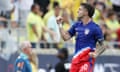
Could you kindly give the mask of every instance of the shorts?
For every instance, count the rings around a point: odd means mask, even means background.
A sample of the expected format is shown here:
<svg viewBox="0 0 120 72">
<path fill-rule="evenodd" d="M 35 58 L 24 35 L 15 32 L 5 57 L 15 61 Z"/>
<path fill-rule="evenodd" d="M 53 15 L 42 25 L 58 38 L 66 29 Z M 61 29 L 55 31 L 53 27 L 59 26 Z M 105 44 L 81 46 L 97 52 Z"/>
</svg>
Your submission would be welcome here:
<svg viewBox="0 0 120 72">
<path fill-rule="evenodd" d="M 89 56 L 89 52 L 92 50 L 88 47 L 80 51 L 73 57 L 71 66 L 70 71 L 71 72 L 93 72 L 93 70 L 95 59 Z"/>
</svg>

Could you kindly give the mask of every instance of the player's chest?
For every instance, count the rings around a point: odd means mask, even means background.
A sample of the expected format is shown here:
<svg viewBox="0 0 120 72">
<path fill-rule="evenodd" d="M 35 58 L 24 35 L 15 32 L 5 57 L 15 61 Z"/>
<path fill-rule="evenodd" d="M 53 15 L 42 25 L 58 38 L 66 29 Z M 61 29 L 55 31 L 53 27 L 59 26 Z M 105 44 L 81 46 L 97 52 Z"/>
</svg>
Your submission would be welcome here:
<svg viewBox="0 0 120 72">
<path fill-rule="evenodd" d="M 93 29 L 89 27 L 76 27 L 75 29 L 75 33 L 76 37 L 82 38 L 83 37 L 91 37 L 93 34 Z"/>
</svg>

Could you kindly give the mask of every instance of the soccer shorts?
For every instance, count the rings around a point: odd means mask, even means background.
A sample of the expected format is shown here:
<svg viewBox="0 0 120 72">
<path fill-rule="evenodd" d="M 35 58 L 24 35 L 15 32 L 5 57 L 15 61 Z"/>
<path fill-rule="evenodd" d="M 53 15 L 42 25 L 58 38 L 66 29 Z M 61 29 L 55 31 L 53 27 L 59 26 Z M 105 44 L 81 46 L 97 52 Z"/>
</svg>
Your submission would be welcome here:
<svg viewBox="0 0 120 72">
<path fill-rule="evenodd" d="M 72 62 L 70 70 L 70 72 L 93 72 L 93 70 L 95 59 L 89 56 L 89 52 L 91 52 L 91 49 L 88 47 L 83 49 L 73 56 Z"/>
</svg>

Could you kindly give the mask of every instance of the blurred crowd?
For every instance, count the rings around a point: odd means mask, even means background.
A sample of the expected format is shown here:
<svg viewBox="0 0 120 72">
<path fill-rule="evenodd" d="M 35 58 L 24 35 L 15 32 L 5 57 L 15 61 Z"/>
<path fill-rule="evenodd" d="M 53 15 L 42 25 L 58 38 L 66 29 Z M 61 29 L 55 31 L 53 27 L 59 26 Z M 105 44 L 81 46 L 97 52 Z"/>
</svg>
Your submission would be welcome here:
<svg viewBox="0 0 120 72">
<path fill-rule="evenodd" d="M 33 48 L 35 48 L 38 46 L 42 48 L 59 48 L 66 47 L 67 43 L 75 44 L 75 38 L 71 40 L 70 40 L 66 43 L 65 44 L 61 38 L 58 26 L 56 22 L 56 17 L 60 15 L 63 17 L 63 27 L 66 31 L 67 30 L 73 25 L 75 21 L 79 20 L 77 16 L 77 12 L 79 7 L 81 3 L 86 2 L 90 4 L 95 7 L 95 13 L 93 19 L 96 23 L 100 25 L 104 34 L 105 43 L 108 47 L 109 48 L 115 47 L 116 48 L 120 48 L 120 7 L 120 0 L 0 0 L 0 30 L 4 29 L 8 29 L 9 34 L 11 33 L 11 29 L 24 28 L 26 31 L 26 33 L 25 33 L 27 37 L 23 38 L 22 36 L 20 39 L 21 40 L 29 40 L 31 43 Z M 1 31 L 0 33 L 1 35 Z M 0 39 L 1 41 L 1 37 Z M 6 3 L 8 4 L 5 4 Z M 7 6 L 4 6 L 5 5 Z M 4 8 L 5 7 L 7 8 Z"/>
</svg>

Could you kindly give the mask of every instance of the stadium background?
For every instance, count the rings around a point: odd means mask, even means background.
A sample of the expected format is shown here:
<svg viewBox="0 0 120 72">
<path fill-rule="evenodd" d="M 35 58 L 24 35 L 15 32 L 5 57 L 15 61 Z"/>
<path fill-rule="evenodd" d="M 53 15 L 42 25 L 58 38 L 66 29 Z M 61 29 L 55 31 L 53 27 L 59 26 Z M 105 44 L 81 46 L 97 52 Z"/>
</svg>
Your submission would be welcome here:
<svg viewBox="0 0 120 72">
<path fill-rule="evenodd" d="M 120 8 L 120 0 L 0 0 L 0 72 L 13 72 L 13 67 L 15 60 L 19 53 L 19 43 L 25 40 L 29 40 L 30 41 L 36 45 L 33 49 L 33 50 L 38 56 L 39 67 L 38 71 L 41 72 L 49 72 L 50 69 L 52 71 L 50 72 L 54 72 L 53 70 L 55 65 L 58 61 L 57 57 L 56 56 L 58 49 L 63 48 L 67 48 L 69 52 L 69 61 L 70 61 L 74 51 L 74 44 L 75 42 L 74 37 L 72 40 L 65 42 L 60 38 L 61 39 L 58 38 L 54 39 L 49 37 L 49 34 L 43 31 L 41 26 L 43 25 L 49 29 L 53 30 L 54 34 L 53 37 L 57 35 L 58 32 L 55 30 L 58 30 L 55 24 L 53 22 L 56 20 L 51 20 L 51 17 L 54 16 L 55 12 L 55 11 L 54 7 L 53 9 L 54 1 L 57 1 L 60 5 L 59 12 L 60 10 L 60 15 L 63 16 L 64 21 L 63 24 L 63 28 L 66 30 L 68 30 L 71 25 L 77 20 L 77 11 L 80 5 L 80 3 L 86 2 L 89 3 L 95 7 L 95 13 L 93 17 L 93 20 L 98 24 L 99 24 L 103 32 L 105 40 L 105 44 L 107 48 L 107 49 L 104 53 L 104 54 L 97 58 L 94 71 L 97 72 L 120 72 L 120 60 L 119 62 L 120 56 Z M 27 22 L 31 7 L 33 3 L 36 3 L 40 5 L 40 19 L 37 21 L 40 22 L 40 26 L 41 30 L 37 30 L 37 32 L 41 32 L 39 38 L 35 38 L 35 40 L 30 38 L 28 38 L 28 32 L 29 34 L 27 27 L 28 26 Z M 32 19 L 29 21 L 33 20 L 36 21 L 38 20 Z M 43 71 L 40 70 L 43 69 Z"/>
</svg>

